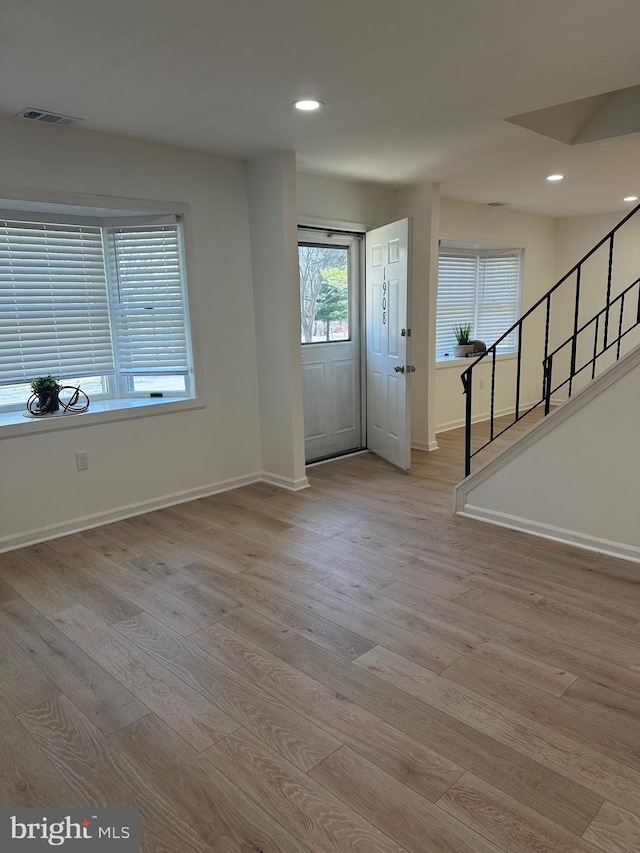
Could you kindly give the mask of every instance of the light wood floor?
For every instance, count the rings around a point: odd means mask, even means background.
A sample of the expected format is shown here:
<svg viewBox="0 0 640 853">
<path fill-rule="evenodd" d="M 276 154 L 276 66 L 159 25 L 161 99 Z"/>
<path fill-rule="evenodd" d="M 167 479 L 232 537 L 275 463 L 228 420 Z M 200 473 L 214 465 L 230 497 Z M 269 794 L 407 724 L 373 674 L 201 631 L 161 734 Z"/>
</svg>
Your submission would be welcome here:
<svg viewBox="0 0 640 853">
<path fill-rule="evenodd" d="M 411 475 L 401 474 L 369 454 L 309 469 L 312 488 L 296 495 L 259 484 L 0 556 L 0 799 L 3 805 L 130 805 L 140 807 L 144 851 L 172 853 L 392 853 L 629 853 L 640 850 L 640 567 L 452 516 L 452 486 L 462 475 L 462 433 L 440 435 L 440 452 L 416 454 Z"/>
</svg>

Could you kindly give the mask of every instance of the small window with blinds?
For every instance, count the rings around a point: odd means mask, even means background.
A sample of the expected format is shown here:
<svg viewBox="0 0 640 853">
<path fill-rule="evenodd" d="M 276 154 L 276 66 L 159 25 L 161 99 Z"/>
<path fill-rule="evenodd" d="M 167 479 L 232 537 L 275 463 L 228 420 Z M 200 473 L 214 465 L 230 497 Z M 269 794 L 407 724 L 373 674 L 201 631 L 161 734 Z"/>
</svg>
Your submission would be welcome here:
<svg viewBox="0 0 640 853">
<path fill-rule="evenodd" d="M 179 236 L 177 224 L 147 227 L 137 226 L 106 228 L 107 235 L 109 279 L 111 287 L 114 347 L 116 363 L 127 393 L 139 393 L 146 387 L 151 391 L 184 391 L 190 364 Z"/>
<path fill-rule="evenodd" d="M 78 217 L 79 223 L 39 221 L 27 221 L 23 211 L 13 219 L 0 219 L 0 410 L 23 408 L 30 393 L 29 383 L 36 377 L 51 374 L 70 384 L 79 384 L 93 398 L 192 396 L 191 356 L 182 253 L 181 224 L 175 217 L 163 217 L 163 224 L 143 224 L 111 225 L 107 219 L 90 225 L 90 217 Z"/>
<path fill-rule="evenodd" d="M 520 311 L 521 278 L 523 253 L 521 249 L 456 249 L 441 246 L 439 254 L 436 332 L 436 358 L 441 360 L 452 356 L 456 341 L 454 333 L 454 326 L 470 324 L 471 328 L 471 340 L 482 340 L 489 347 L 517 321 Z M 517 350 L 517 332 L 513 331 L 497 347 L 497 353 L 508 353 Z"/>
</svg>

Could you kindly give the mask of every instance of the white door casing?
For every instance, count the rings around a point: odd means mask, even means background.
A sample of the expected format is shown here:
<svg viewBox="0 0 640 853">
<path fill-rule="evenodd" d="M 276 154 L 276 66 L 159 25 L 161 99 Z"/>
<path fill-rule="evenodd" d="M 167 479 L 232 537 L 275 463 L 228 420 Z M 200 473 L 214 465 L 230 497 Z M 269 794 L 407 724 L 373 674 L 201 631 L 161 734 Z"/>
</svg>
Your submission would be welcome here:
<svg viewBox="0 0 640 853">
<path fill-rule="evenodd" d="M 411 370 L 409 349 L 410 285 L 409 279 L 411 242 L 410 219 L 403 219 L 368 232 L 366 236 L 366 345 L 367 409 L 367 447 L 402 470 L 409 470 L 411 462 L 409 391 Z"/>
</svg>

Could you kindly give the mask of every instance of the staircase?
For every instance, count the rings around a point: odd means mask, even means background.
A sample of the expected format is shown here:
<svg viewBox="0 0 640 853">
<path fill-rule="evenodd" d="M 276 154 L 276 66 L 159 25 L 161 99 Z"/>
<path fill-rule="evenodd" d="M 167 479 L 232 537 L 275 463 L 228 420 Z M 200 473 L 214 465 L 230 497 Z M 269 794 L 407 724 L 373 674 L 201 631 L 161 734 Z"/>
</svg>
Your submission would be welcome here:
<svg viewBox="0 0 640 853">
<path fill-rule="evenodd" d="M 640 278 L 622 284 L 616 266 L 615 247 L 625 228 L 640 212 L 640 203 L 591 249 L 581 260 L 532 306 L 495 342 L 461 374 L 466 402 L 465 477 L 471 476 L 473 458 L 535 409 L 543 406 L 545 416 L 550 413 L 553 402 L 570 398 L 618 360 L 635 344 L 637 335 L 630 335 L 640 324 Z M 473 424 L 473 404 L 474 372 L 488 361 L 490 369 L 490 412 L 488 424 Z M 517 332 L 517 346 L 515 380 L 507 390 L 497 385 L 496 364 L 499 344 L 513 332 Z M 512 394 L 513 418 L 506 426 L 495 427 L 496 395 L 503 399 L 505 390 Z M 604 292 L 603 306 L 595 313 L 585 310 L 594 281 L 598 281 Z"/>
</svg>

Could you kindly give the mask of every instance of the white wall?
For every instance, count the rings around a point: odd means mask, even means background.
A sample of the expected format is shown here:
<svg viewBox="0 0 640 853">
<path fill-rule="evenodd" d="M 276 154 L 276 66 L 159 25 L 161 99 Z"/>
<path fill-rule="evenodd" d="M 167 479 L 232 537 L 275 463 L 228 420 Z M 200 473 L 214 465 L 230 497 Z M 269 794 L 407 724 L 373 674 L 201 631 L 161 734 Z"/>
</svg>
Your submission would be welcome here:
<svg viewBox="0 0 640 853">
<path fill-rule="evenodd" d="M 439 186 L 428 183 L 397 192 L 396 218 L 412 217 L 411 318 L 410 359 L 417 372 L 407 377 L 410 387 L 411 413 L 411 439 L 412 447 L 423 450 L 437 450 L 436 431 L 435 359 L 432 355 L 435 350 L 436 305 L 437 297 L 437 262 L 439 218 Z"/>
<path fill-rule="evenodd" d="M 181 492 L 204 490 L 222 481 L 253 475 L 260 471 L 258 390 L 245 166 L 241 161 L 212 157 L 175 148 L 86 131 L 10 120 L 0 122 L 0 187 L 26 187 L 47 193 L 81 193 L 178 202 L 191 205 L 192 240 L 188 260 L 193 332 L 198 364 L 198 391 L 208 401 L 205 409 L 0 441 L 0 549 L 44 527 L 60 525 Z M 75 472 L 74 451 L 89 451 L 90 471 Z"/>
<path fill-rule="evenodd" d="M 255 329 L 258 365 L 262 465 L 265 479 L 295 489 L 308 486 L 304 461 L 304 435 L 302 397 L 302 369 L 300 339 L 300 313 L 297 229 L 295 153 L 291 152 L 277 152 L 249 161 L 248 166 L 249 203 L 254 300 L 256 315 Z"/>
<path fill-rule="evenodd" d="M 618 214 L 564 218 L 556 221 L 555 278 L 559 279 L 572 267 L 623 218 Z M 640 275 L 640 212 L 620 229 L 615 237 L 612 285 L 612 295 L 617 294 Z M 582 315 L 587 319 L 603 307 L 606 290 L 608 245 L 602 248 L 584 265 L 581 298 L 583 305 Z"/>
<path fill-rule="evenodd" d="M 640 421 L 640 347 L 597 378 L 595 382 L 538 424 L 502 456 L 478 471 L 469 482 L 458 487 L 459 500 L 464 496 L 464 513 L 472 516 L 640 561 L 640 461 L 637 450 L 638 425 Z"/>
<path fill-rule="evenodd" d="M 524 248 L 521 314 L 554 284 L 555 223 L 553 219 L 444 198 L 440 199 L 439 238 L 499 246 Z M 460 375 L 468 364 L 466 360 L 437 365 L 435 401 L 436 427 L 438 431 L 460 426 L 464 423 L 465 406 Z M 541 353 L 538 346 L 532 346 L 534 336 L 540 337 L 542 325 L 539 319 L 533 319 L 523 335 L 523 348 L 527 355 L 523 360 L 521 402 L 525 403 L 541 398 Z M 499 358 L 496 368 L 496 390 L 495 407 L 497 411 L 514 411 L 516 364 L 514 358 Z M 477 369 L 472 393 L 474 420 L 488 416 L 490 404 L 490 370 L 488 365 L 481 370 Z M 484 387 L 481 391 L 479 384 L 482 379 Z"/>
<path fill-rule="evenodd" d="M 395 192 L 388 188 L 366 184 L 332 179 L 298 172 L 297 179 L 297 200 L 299 223 L 312 224 L 326 220 L 336 220 L 347 223 L 362 225 L 372 228 L 384 225 L 393 220 L 395 215 Z"/>
</svg>

